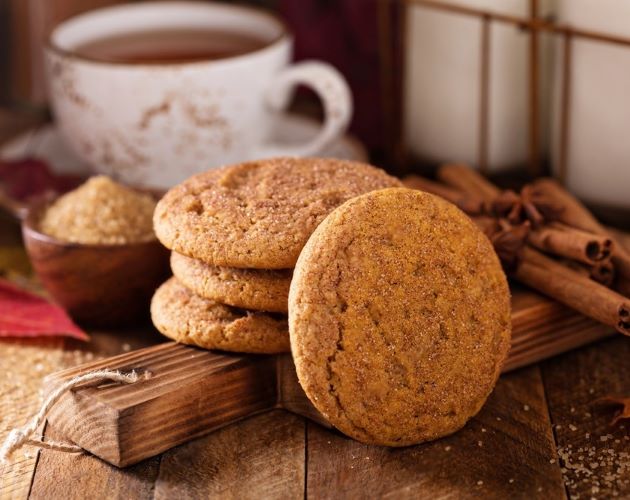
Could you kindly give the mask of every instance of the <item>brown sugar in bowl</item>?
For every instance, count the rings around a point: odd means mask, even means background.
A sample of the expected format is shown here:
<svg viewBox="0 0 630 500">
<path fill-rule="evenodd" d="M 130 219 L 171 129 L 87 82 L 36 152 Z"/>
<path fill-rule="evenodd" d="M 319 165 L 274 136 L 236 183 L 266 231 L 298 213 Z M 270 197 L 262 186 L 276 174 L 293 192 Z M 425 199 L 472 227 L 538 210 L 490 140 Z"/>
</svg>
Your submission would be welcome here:
<svg viewBox="0 0 630 500">
<path fill-rule="evenodd" d="M 39 223 L 45 207 L 29 210 L 22 226 L 24 242 L 33 267 L 43 285 L 57 303 L 66 309 L 73 318 L 81 323 L 96 326 L 120 326 L 134 323 L 148 318 L 150 298 L 157 287 L 168 275 L 168 251 L 156 240 L 118 244 L 83 244 L 62 241 L 39 231 Z"/>
</svg>

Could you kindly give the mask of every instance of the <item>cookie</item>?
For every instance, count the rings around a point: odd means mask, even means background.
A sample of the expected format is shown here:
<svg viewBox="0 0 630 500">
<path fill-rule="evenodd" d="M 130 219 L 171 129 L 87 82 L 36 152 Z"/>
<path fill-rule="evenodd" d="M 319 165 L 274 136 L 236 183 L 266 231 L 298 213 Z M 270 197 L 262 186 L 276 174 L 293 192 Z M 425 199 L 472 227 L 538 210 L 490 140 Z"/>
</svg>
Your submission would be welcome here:
<svg viewBox="0 0 630 500">
<path fill-rule="evenodd" d="M 155 292 L 151 305 L 151 314 L 154 325 L 164 335 L 178 342 L 197 346 L 203 348 L 237 352 L 260 353 L 276 353 L 289 351 L 289 337 L 286 317 L 257 312 L 246 311 L 221 304 L 195 295 L 172 277 Z"/>
<path fill-rule="evenodd" d="M 172 251 L 171 256 L 171 267 L 174 275 L 181 283 L 198 295 L 218 302 L 236 307 L 260 311 L 278 312 L 286 314 L 288 310 L 288 295 L 292 274 L 292 269 L 278 270 L 263 270 L 216 267 Z"/>
<path fill-rule="evenodd" d="M 301 385 L 316 408 L 339 430 L 361 442 L 391 446 L 404 446 L 434 439 L 455 432 L 478 412 L 495 385 L 510 345 L 510 296 L 507 282 L 490 242 L 467 216 L 452 204 L 430 194 L 408 189 L 388 189 L 356 197 L 335 210 L 322 222 L 308 241 L 297 263 L 289 293 L 289 322 L 292 351 Z"/>
<path fill-rule="evenodd" d="M 342 160 L 314 158 L 277 158 L 224 167 L 194 176 L 167 192 L 157 206 L 154 215 L 154 227 L 159 240 L 170 249 L 216 266 L 264 269 L 284 269 L 293 268 L 300 252 L 312 232 L 328 213 L 349 199 L 363 193 L 387 187 L 403 185 L 399 180 L 370 165 Z"/>
</svg>

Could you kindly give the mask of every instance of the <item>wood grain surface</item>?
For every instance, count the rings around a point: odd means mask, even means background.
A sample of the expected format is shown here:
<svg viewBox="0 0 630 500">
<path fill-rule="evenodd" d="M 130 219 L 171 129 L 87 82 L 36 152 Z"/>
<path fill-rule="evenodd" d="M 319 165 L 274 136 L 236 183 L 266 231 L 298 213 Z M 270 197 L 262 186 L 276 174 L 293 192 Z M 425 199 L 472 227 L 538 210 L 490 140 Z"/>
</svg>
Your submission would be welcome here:
<svg viewBox="0 0 630 500">
<path fill-rule="evenodd" d="M 336 433 L 332 433 L 309 423 L 307 429 L 308 457 L 307 498 L 360 498 L 368 491 L 371 497 L 412 498 L 511 498 L 519 496 L 526 498 L 563 498 L 564 491 L 558 467 L 550 462 L 555 456 L 555 449 L 538 367 L 525 369 L 502 377 L 490 399 L 482 411 L 459 432 L 447 438 L 423 445 L 400 449 L 392 449 L 363 445 Z"/>
<path fill-rule="evenodd" d="M 65 354 L 62 341 L 58 339 L 34 340 L 30 339 L 18 340 L 9 340 L 5 339 L 0 344 L 0 441 L 4 440 L 12 427 L 27 420 L 37 410 L 40 403 L 39 392 L 43 375 L 48 371 L 55 371 L 68 367 L 71 361 Z M 0 465 L 0 499 L 24 498 L 28 494 L 37 462 L 37 453 L 32 449 L 27 449 L 17 453 L 12 462 Z"/>
<path fill-rule="evenodd" d="M 65 393 L 49 414 L 48 422 L 68 439 L 110 463 L 123 467 L 155 455 L 182 443 L 245 417 L 273 408 L 277 402 L 275 359 L 269 356 L 245 356 L 217 353 L 170 342 L 86 364 L 51 375 L 44 382 L 45 393 L 51 392 L 67 381 L 78 375 L 101 369 L 119 370 L 123 372 L 137 371 L 148 377 L 133 384 L 97 383 L 85 384 Z"/>
<path fill-rule="evenodd" d="M 630 340 L 621 336 L 617 336 L 609 341 L 590 348 L 569 353 L 542 365 L 549 411 L 553 422 L 556 442 L 563 461 L 567 490 L 572 498 L 630 498 L 630 421 L 614 426 L 610 425 L 615 408 L 596 403 L 598 399 L 608 395 L 619 394 L 630 396 Z"/>
<path fill-rule="evenodd" d="M 87 454 L 69 454 L 45 450 L 40 453 L 35 475 L 29 497 L 37 499 L 55 499 L 74 500 L 93 499 L 97 500 L 116 499 L 151 498 L 160 465 L 159 457 L 147 460 L 123 470 L 115 468 L 94 456 Z M 52 439 L 64 439 L 62 435 L 50 427 L 46 431 L 46 436 Z"/>
<path fill-rule="evenodd" d="M 592 404 L 594 400 L 610 392 L 630 393 L 630 375 L 627 361 L 630 357 L 630 342 L 625 337 L 615 337 L 557 357 L 542 363 L 503 375 L 485 407 L 463 430 L 445 439 L 419 446 L 397 450 L 363 445 L 295 415 L 278 410 L 253 417 L 172 449 L 159 456 L 125 469 L 117 469 L 89 454 L 72 455 L 49 451 L 41 451 L 30 488 L 11 498 L 288 498 L 363 498 L 367 497 L 420 498 L 530 498 L 538 499 L 591 498 L 630 497 L 627 475 L 611 480 L 617 469 L 627 466 L 629 448 L 627 428 L 609 428 L 612 410 Z M 110 354 L 162 341 L 152 330 L 127 332 L 120 336 L 111 332 L 95 332 L 93 345 L 102 352 Z M 587 474 L 575 468 L 587 439 L 605 466 L 586 465 Z M 59 437 L 51 427 L 46 429 L 46 437 Z M 567 455 L 572 448 L 579 454 Z"/>
<path fill-rule="evenodd" d="M 396 450 L 362 445 L 300 417 L 281 410 L 251 417 L 128 468 L 118 469 L 89 454 L 66 454 L 52 451 L 32 452 L 32 458 L 0 468 L 0 499 L 54 499 L 249 498 L 471 498 L 584 499 L 630 498 L 630 452 L 629 423 L 610 427 L 613 409 L 593 403 L 600 397 L 616 391 L 630 396 L 630 339 L 615 336 L 502 376 L 484 409 L 459 433 L 431 444 Z M 37 351 L 45 366 L 41 374 L 76 363 L 75 355 L 110 356 L 164 341 L 150 328 L 140 330 L 91 332 L 92 342 L 86 346 L 70 341 L 53 349 L 37 342 L 15 351 L 13 342 L 0 340 L 0 378 L 28 366 L 30 347 Z M 0 392 L 0 420 L 22 423 L 36 402 L 31 392 L 21 391 Z M 61 438 L 50 425 L 45 431 L 46 438 Z M 56 358 L 54 352 L 66 353 L 73 356 Z M 0 246 L 6 233 L 0 230 Z"/>
<path fill-rule="evenodd" d="M 286 498 L 301 498 L 304 490 L 305 454 L 304 419 L 280 410 L 274 410 L 220 430 L 205 437 L 167 452 L 162 457 L 160 472 L 155 488 L 155 498 L 161 499 L 182 498 L 231 498 L 235 499 Z"/>
<path fill-rule="evenodd" d="M 630 452 L 626 429 L 607 430 L 612 411 L 602 408 L 592 408 L 591 402 L 609 390 L 630 393 L 628 367 L 622 365 L 630 356 L 628 338 L 617 337 L 502 376 L 486 406 L 461 432 L 433 443 L 402 449 L 390 449 L 363 445 L 301 417 L 277 410 L 244 420 L 172 449 L 159 456 L 122 470 L 111 466 L 89 454 L 72 455 L 49 451 L 41 451 L 30 489 L 13 498 L 243 498 L 361 498 L 365 497 L 424 498 L 567 498 L 582 498 L 589 490 L 591 498 L 608 498 L 614 491 L 622 497 L 630 494 L 624 482 L 605 480 L 615 470 L 612 464 L 589 470 L 588 483 L 569 483 L 584 476 L 569 467 L 559 454 L 583 446 L 586 432 L 597 438 L 612 433 L 617 462 L 624 460 L 620 454 Z M 111 354 L 163 340 L 149 329 L 118 334 L 111 332 L 95 332 L 93 344 L 99 351 Z M 597 419 L 576 420 L 571 404 L 581 411 L 585 408 Z M 51 426 L 46 429 L 46 437 L 60 437 Z M 603 455 L 611 446 L 595 443 Z M 288 390 L 286 398 L 295 402 L 294 388 Z M 524 305 L 531 304 L 533 299 L 523 296 Z M 578 426 L 580 432 L 572 431 L 570 425 Z"/>
<path fill-rule="evenodd" d="M 151 378 L 127 385 L 91 383 L 80 386 L 65 394 L 49 414 L 48 422 L 73 442 L 110 463 L 121 467 L 133 464 L 243 418 L 277 407 L 290 410 L 330 427 L 327 421 L 316 411 L 299 386 L 291 357 L 222 354 L 169 342 L 66 370 L 47 377 L 43 393 L 50 393 L 63 383 L 77 376 L 101 369 L 119 370 L 126 372 L 133 370 L 148 374 Z M 565 350 L 610 333 L 608 329 L 540 296 L 520 289 L 514 292 L 513 317 L 514 328 L 512 347 L 504 372 L 546 358 L 561 349 Z M 556 351 L 549 348 L 550 343 L 556 346 Z"/>
</svg>

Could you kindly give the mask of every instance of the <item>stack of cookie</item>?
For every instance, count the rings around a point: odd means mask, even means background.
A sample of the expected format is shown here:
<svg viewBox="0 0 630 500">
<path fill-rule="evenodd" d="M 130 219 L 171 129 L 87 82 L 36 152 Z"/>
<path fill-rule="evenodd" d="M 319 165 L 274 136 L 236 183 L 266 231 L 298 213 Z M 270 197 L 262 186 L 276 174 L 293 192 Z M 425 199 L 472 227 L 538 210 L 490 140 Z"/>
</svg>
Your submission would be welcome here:
<svg viewBox="0 0 630 500">
<path fill-rule="evenodd" d="M 302 249 L 317 226 L 334 208 L 363 193 L 388 187 L 401 186 L 401 182 L 375 167 L 360 163 L 329 159 L 279 158 L 225 167 L 195 176 L 170 190 L 157 205 L 154 217 L 155 231 L 161 242 L 172 251 L 171 264 L 174 276 L 160 287 L 154 296 L 151 307 L 153 322 L 160 332 L 176 341 L 205 348 L 239 352 L 264 353 L 288 352 L 290 348 L 287 319 L 289 287 L 294 266 Z"/>
</svg>

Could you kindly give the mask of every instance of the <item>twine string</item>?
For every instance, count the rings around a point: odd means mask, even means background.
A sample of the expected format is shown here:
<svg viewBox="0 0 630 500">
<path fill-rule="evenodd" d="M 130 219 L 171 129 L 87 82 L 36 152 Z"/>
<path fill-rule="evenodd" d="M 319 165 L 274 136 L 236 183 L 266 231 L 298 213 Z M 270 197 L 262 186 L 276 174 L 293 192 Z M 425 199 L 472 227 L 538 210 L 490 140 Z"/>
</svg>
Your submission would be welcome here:
<svg viewBox="0 0 630 500">
<path fill-rule="evenodd" d="M 50 440 L 46 441 L 30 438 L 42 424 L 51 408 L 59 401 L 64 394 L 78 385 L 87 382 L 109 381 L 127 384 L 138 382 L 142 378 L 147 379 L 151 376 L 148 371 L 142 375 L 134 371 L 127 373 L 111 370 L 97 370 L 73 378 L 65 382 L 52 392 L 43 403 L 39 411 L 22 427 L 13 429 L 9 434 L 0 448 L 0 463 L 7 462 L 13 452 L 26 445 L 30 445 L 45 449 L 49 449 L 71 453 L 78 453 L 82 451 L 81 447 L 69 442 L 63 442 Z"/>
</svg>

